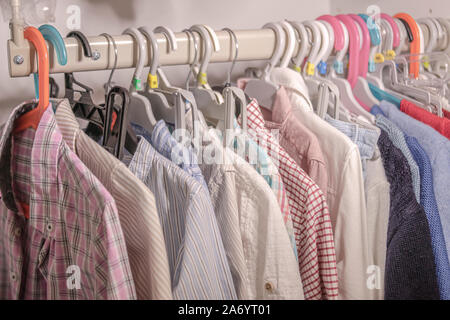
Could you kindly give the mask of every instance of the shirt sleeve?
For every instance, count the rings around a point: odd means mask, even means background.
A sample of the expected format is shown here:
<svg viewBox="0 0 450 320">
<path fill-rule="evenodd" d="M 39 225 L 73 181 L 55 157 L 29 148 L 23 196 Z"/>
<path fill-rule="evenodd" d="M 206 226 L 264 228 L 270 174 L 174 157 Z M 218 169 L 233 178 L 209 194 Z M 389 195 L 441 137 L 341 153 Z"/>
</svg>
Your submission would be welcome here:
<svg viewBox="0 0 450 320">
<path fill-rule="evenodd" d="M 114 202 L 108 202 L 105 206 L 99 218 L 102 220 L 95 231 L 96 237 L 94 240 L 96 254 L 95 259 L 96 273 L 95 278 L 96 298 L 108 300 L 132 300 L 136 299 L 136 294 L 125 243 L 119 220 L 116 206 Z"/>
</svg>

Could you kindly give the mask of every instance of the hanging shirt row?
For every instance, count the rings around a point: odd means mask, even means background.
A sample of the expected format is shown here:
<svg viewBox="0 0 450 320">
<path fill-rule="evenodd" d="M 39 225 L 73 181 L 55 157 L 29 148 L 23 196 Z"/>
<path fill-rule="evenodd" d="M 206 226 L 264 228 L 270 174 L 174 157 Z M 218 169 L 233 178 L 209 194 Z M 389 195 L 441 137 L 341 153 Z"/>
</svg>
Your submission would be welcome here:
<svg viewBox="0 0 450 320">
<path fill-rule="evenodd" d="M 16 107 L 0 131 L 0 299 L 317 299 L 450 299 L 450 266 L 448 249 L 450 242 L 450 109 L 448 105 L 448 82 L 442 69 L 449 66 L 448 56 L 442 57 L 439 36 L 429 54 L 411 62 L 408 55 L 395 55 L 394 49 L 402 45 L 420 50 L 407 41 L 407 30 L 420 42 L 420 31 L 409 15 L 399 13 L 395 18 L 385 15 L 380 26 L 365 15 L 322 16 L 316 21 L 268 23 L 278 39 L 285 36 L 265 70 L 250 69 L 232 85 L 229 71 L 227 85 L 210 88 L 206 77 L 207 53 L 190 67 L 197 85 L 185 89 L 172 87 L 157 62 L 151 68 L 145 90 L 140 82 L 147 49 L 141 51 L 130 90 L 107 83 L 105 104 L 95 104 L 90 95 L 92 90 L 67 73 L 65 98 L 49 94 L 48 61 L 40 60 L 47 48 L 38 30 L 28 26 L 24 36 L 34 44 L 39 53 L 39 96 Z M 195 25 L 187 34 L 199 33 L 205 45 L 211 46 L 210 27 Z M 139 44 L 144 36 L 154 40 L 154 33 L 146 28 L 126 30 Z M 382 27 L 397 41 L 373 42 Z M 444 19 L 434 19 L 431 25 L 450 32 L 450 23 Z M 293 58 L 296 36 L 305 47 Z M 343 62 L 349 46 L 348 64 Z M 367 28 L 370 21 L 379 29 Z"/>
</svg>

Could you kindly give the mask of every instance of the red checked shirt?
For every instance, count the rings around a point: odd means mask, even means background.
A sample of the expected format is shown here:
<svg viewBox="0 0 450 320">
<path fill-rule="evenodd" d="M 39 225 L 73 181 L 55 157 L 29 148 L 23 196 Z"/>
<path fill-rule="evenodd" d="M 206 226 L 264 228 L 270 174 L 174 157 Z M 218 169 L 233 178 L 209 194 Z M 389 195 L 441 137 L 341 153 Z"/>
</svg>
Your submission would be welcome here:
<svg viewBox="0 0 450 320">
<path fill-rule="evenodd" d="M 247 109 L 248 132 L 255 141 L 267 152 L 279 169 L 283 181 L 288 195 L 288 199 L 291 210 L 298 253 L 299 267 L 304 291 L 305 299 L 337 299 L 338 293 L 338 282 L 335 251 L 331 221 L 325 198 L 321 190 L 306 174 L 279 144 L 277 139 L 265 126 L 265 121 L 256 100 L 252 100 Z"/>
<path fill-rule="evenodd" d="M 34 106 L 29 103 L 16 107 L 3 129 L 0 141 L 0 188 L 2 196 L 0 203 L 0 299 L 135 299 L 136 295 L 123 236 L 114 200 L 108 192 L 65 143 L 55 121 L 53 110 L 50 105 L 43 114 L 37 129 L 27 129 L 17 134 L 12 133 L 14 120 Z M 29 209 L 24 209 L 22 203 L 28 203 Z"/>
</svg>

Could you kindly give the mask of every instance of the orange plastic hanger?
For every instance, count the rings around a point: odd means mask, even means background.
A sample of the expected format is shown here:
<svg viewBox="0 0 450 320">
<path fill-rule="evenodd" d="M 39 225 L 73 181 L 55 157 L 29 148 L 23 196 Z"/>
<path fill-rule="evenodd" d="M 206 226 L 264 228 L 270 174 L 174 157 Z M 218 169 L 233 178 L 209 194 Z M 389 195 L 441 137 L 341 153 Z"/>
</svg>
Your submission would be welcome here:
<svg viewBox="0 0 450 320">
<path fill-rule="evenodd" d="M 38 57 L 39 92 L 39 102 L 36 108 L 26 113 L 16 120 L 15 123 L 13 132 L 16 133 L 24 130 L 28 128 L 32 128 L 36 130 L 37 128 L 43 113 L 49 105 L 49 59 L 47 47 L 44 38 L 39 30 L 33 27 L 27 27 L 24 32 L 24 38 L 30 41 L 35 47 Z"/>
<path fill-rule="evenodd" d="M 394 17 L 399 19 L 403 19 L 409 26 L 411 30 L 413 36 L 413 40 L 410 44 L 410 52 L 412 61 L 410 63 L 410 74 L 411 72 L 416 80 L 419 74 L 419 65 L 418 54 L 420 54 L 420 33 L 419 28 L 416 22 L 409 14 L 403 13 L 397 13 Z"/>
</svg>

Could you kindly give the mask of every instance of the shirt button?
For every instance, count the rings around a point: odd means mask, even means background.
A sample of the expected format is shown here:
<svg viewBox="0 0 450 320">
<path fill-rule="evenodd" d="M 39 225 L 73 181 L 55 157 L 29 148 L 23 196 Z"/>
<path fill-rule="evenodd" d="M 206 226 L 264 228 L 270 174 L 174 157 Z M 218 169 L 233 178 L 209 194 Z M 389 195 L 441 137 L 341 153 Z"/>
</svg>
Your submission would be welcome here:
<svg viewBox="0 0 450 320">
<path fill-rule="evenodd" d="M 16 272 L 11 272 L 11 273 L 10 277 L 11 275 L 11 279 L 14 283 L 17 279 L 17 277 L 15 273 Z"/>
<path fill-rule="evenodd" d="M 22 233 L 22 232 L 21 228 L 16 228 L 14 232 L 14 234 L 16 237 L 20 237 Z"/>
<path fill-rule="evenodd" d="M 53 226 L 50 222 L 48 225 L 47 223 L 47 231 L 50 232 L 53 230 Z"/>
<path fill-rule="evenodd" d="M 273 284 L 270 282 L 266 282 L 265 285 L 265 289 L 268 291 L 272 291 L 273 289 Z"/>
</svg>

